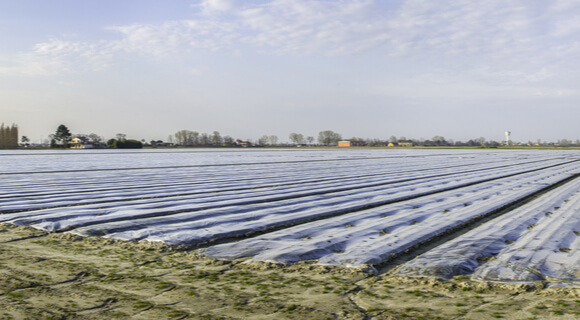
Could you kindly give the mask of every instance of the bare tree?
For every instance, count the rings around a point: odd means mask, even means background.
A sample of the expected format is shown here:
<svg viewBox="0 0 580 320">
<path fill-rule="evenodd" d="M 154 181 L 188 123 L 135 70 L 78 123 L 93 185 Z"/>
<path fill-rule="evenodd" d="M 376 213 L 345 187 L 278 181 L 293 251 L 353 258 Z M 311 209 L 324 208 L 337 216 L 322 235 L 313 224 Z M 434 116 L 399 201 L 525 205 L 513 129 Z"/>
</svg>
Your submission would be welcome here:
<svg viewBox="0 0 580 320">
<path fill-rule="evenodd" d="M 289 136 L 290 140 L 295 144 L 303 144 L 304 142 L 304 137 L 302 134 L 296 133 L 291 133 Z"/>
<path fill-rule="evenodd" d="M 277 145 L 278 141 L 278 137 L 275 135 L 271 135 L 267 138 L 269 139 L 270 145 L 274 146 Z"/>
<path fill-rule="evenodd" d="M 199 144 L 199 133 L 195 131 L 185 130 L 181 130 L 177 132 L 176 132 L 174 136 L 177 144 L 185 146 L 194 146 Z"/>
<path fill-rule="evenodd" d="M 190 134 L 189 136 L 190 131 L 186 130 L 181 130 L 177 132 L 176 132 L 174 136 L 175 136 L 175 140 L 178 145 L 188 146 L 192 145 L 190 140 L 189 139 Z"/>
<path fill-rule="evenodd" d="M 305 139 L 307 139 L 309 145 L 313 145 L 312 144 L 314 141 L 315 140 L 313 136 L 309 136 Z"/>
<path fill-rule="evenodd" d="M 211 141 L 211 139 L 207 133 L 203 133 L 200 135 L 199 144 L 205 146 L 206 146 L 210 145 Z"/>
<path fill-rule="evenodd" d="M 98 142 L 102 142 L 103 140 L 104 139 L 100 136 L 94 133 L 92 133 L 88 135 L 88 137 L 91 141 Z"/>
<path fill-rule="evenodd" d="M 223 137 L 224 145 L 228 146 L 232 146 L 233 145 L 235 140 L 231 136 L 227 135 Z"/>
<path fill-rule="evenodd" d="M 269 141 L 269 137 L 267 135 L 263 135 L 263 136 L 259 138 L 257 142 L 259 144 L 257 145 L 263 146 L 267 145 L 268 141 Z"/>
<path fill-rule="evenodd" d="M 211 138 L 211 144 L 215 146 L 219 146 L 223 144 L 223 140 L 219 132 L 218 131 L 214 131 Z"/>
<path fill-rule="evenodd" d="M 338 133 L 336 133 L 330 130 L 325 130 L 327 131 L 323 131 L 319 132 L 318 141 L 320 144 L 327 145 L 334 145 L 338 143 L 342 138 L 342 136 Z"/>
</svg>

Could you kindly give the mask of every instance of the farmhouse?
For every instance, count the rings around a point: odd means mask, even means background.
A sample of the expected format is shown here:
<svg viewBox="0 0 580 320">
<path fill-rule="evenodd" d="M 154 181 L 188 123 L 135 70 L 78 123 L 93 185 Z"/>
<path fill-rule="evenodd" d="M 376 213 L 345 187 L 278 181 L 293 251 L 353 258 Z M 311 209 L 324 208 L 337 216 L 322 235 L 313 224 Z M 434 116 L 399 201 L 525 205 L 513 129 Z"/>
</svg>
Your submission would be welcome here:
<svg viewBox="0 0 580 320">
<path fill-rule="evenodd" d="M 252 145 L 251 142 L 247 141 L 243 141 L 238 139 L 234 143 L 234 145 L 244 147 L 248 147 Z"/>
<path fill-rule="evenodd" d="M 71 140 L 70 145 L 71 149 L 89 149 L 100 148 L 104 148 L 104 146 L 102 143 L 94 141 L 90 141 L 87 137 L 81 136 L 77 137 L 76 137 Z"/>
<path fill-rule="evenodd" d="M 391 142 L 386 146 L 390 147 L 413 147 L 413 142 L 404 141 L 400 141 L 398 142 L 394 142 L 396 143 Z"/>
<path fill-rule="evenodd" d="M 339 141 L 338 144 L 339 147 L 350 147 L 361 146 L 365 146 L 367 145 L 365 141 L 355 140 L 346 140 L 342 141 Z"/>
</svg>

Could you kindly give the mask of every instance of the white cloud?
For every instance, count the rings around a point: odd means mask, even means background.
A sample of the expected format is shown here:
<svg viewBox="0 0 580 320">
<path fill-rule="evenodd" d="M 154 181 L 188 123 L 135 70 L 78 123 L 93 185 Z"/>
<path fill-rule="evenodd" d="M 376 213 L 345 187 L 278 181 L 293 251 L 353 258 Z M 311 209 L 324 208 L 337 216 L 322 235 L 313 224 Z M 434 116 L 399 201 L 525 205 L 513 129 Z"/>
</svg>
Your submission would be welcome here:
<svg viewBox="0 0 580 320">
<path fill-rule="evenodd" d="M 59 58 L 55 59 L 50 57 L 40 56 L 33 54 L 20 54 L 10 57 L 4 61 L 0 61 L 0 75 L 22 77 L 37 77 L 50 76 L 70 72 L 70 68 L 66 60 Z"/>
<path fill-rule="evenodd" d="M 554 75 L 545 68 L 535 70 L 531 68 L 526 68 L 524 71 L 516 68 L 503 67 L 499 67 L 488 65 L 482 65 L 468 70 L 466 70 L 476 77 L 479 78 L 485 82 L 490 82 L 499 85 L 514 85 L 538 82 L 549 78 Z"/>
<path fill-rule="evenodd" d="M 534 91 L 532 94 L 536 96 L 542 97 L 555 98 L 563 98 L 567 97 L 576 96 L 577 94 L 578 93 L 574 90 L 568 89 L 541 89 Z"/>
<path fill-rule="evenodd" d="M 226 50 L 233 54 L 243 47 L 261 54 L 296 55 L 344 55 L 359 54 L 369 50 L 379 50 L 387 60 L 403 57 L 415 57 L 419 59 L 448 60 L 450 67 L 471 72 L 476 78 L 511 83 L 542 80 L 552 75 L 555 69 L 577 66 L 580 49 L 580 1 L 561 0 L 554 2 L 530 2 L 526 0 L 503 1 L 497 0 L 482 1 L 454 0 L 441 1 L 411 0 L 389 3 L 376 0 L 277 0 L 253 2 L 226 0 L 202 0 L 193 7 L 199 12 L 195 19 L 172 21 L 156 24 L 137 24 L 114 26 L 106 29 L 120 35 L 117 40 L 77 42 L 54 38 L 35 46 L 34 51 L 21 60 L 21 74 L 49 74 L 67 69 L 65 65 L 86 64 L 92 69 L 105 68 L 121 56 L 138 54 L 167 58 L 173 56 L 188 55 L 198 50 L 209 51 Z M 19 67 L 5 67 L 0 69 L 3 74 L 15 73 Z M 47 61 L 48 65 L 42 68 L 37 61 Z"/>
<path fill-rule="evenodd" d="M 347 54 L 358 52 L 384 44 L 390 35 L 387 27 L 386 12 L 377 11 L 376 4 L 372 1 L 300 1 L 278 0 L 259 6 L 248 7 L 239 11 L 238 20 L 247 35 L 241 40 L 265 48 L 269 48 L 280 54 Z"/>
<path fill-rule="evenodd" d="M 233 9 L 236 3 L 232 0 L 203 0 L 199 5 L 204 12 L 207 13 L 211 13 L 217 11 L 227 11 Z"/>
</svg>

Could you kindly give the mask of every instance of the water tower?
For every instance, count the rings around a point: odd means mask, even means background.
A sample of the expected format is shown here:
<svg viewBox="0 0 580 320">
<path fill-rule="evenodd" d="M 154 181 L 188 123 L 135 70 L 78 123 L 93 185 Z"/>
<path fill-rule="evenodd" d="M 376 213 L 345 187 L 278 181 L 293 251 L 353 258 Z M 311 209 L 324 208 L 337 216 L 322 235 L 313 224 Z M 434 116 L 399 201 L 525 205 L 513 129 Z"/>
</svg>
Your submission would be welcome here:
<svg viewBox="0 0 580 320">
<path fill-rule="evenodd" d="M 506 145 L 510 145 L 510 137 L 511 133 L 510 131 L 506 131 L 505 133 L 506 137 Z"/>
</svg>

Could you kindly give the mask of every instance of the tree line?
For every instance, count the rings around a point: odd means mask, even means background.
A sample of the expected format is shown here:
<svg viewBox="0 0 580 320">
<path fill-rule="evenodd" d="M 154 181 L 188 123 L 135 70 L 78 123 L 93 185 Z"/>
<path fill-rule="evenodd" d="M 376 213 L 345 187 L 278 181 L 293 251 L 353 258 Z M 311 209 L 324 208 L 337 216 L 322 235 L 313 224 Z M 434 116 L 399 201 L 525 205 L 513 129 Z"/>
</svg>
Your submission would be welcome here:
<svg viewBox="0 0 580 320">
<path fill-rule="evenodd" d="M 11 125 L 13 126 L 5 126 L 3 122 L 0 126 L 0 148 L 14 148 L 18 147 L 18 126 L 14 124 Z"/>
<path fill-rule="evenodd" d="M 342 135 L 330 130 L 318 132 L 317 144 L 323 146 L 336 146 L 340 140 L 363 142 L 356 145 L 364 145 L 373 147 L 400 146 L 449 147 L 497 147 L 506 145 L 504 141 L 487 140 L 483 137 L 475 138 L 464 142 L 447 139 L 442 136 L 435 136 L 430 139 L 408 139 L 404 136 L 400 137 L 392 136 L 387 139 L 374 139 L 355 137 L 348 139 L 343 139 Z M 169 143 L 158 140 L 151 140 L 151 146 L 185 146 L 190 147 L 199 146 L 203 147 L 234 146 L 289 146 L 286 142 L 280 144 L 277 135 L 263 135 L 256 141 L 235 139 L 228 135 L 222 136 L 217 130 L 210 134 L 187 130 L 181 130 L 169 136 Z M 6 126 L 3 122 L 0 126 L 0 148 L 18 148 L 18 125 Z M 70 148 L 73 136 L 70 131 L 65 125 L 60 124 L 54 134 L 49 135 L 50 146 L 54 148 Z M 127 139 L 126 134 L 117 134 L 116 138 L 107 140 L 106 146 L 110 148 L 142 148 L 146 140 Z M 542 142 L 539 138 L 536 142 L 521 143 L 510 141 L 508 145 L 533 146 L 576 147 L 580 147 L 580 140 L 561 139 L 556 142 Z M 314 145 L 315 140 L 314 136 L 305 136 L 300 133 L 293 132 L 288 135 L 292 145 Z M 75 135 L 74 137 L 81 137 L 93 146 L 97 145 L 101 147 L 105 146 L 103 138 L 96 134 L 92 133 L 88 135 Z M 21 142 L 23 146 L 27 146 L 30 141 L 27 136 L 22 136 Z"/>
<path fill-rule="evenodd" d="M 235 141 L 232 137 L 228 136 L 222 137 L 218 131 L 215 131 L 211 134 L 204 133 L 200 133 L 196 131 L 186 130 L 180 130 L 173 135 L 169 137 L 170 142 L 175 143 L 178 145 L 185 146 L 228 146 L 233 145 Z"/>
<path fill-rule="evenodd" d="M 180 146 L 231 146 L 238 145 L 242 142 L 248 143 L 252 141 L 244 141 L 240 139 L 236 139 L 230 136 L 221 136 L 220 132 L 215 131 L 211 134 L 204 133 L 200 133 L 196 131 L 188 130 L 181 130 L 168 137 L 170 142 Z M 318 139 L 318 143 L 321 145 L 336 145 L 342 138 L 341 134 L 329 130 L 319 132 Z M 277 135 L 263 135 L 256 141 L 250 144 L 258 146 L 277 146 L 279 140 Z M 302 134 L 298 133 L 291 133 L 289 136 L 290 141 L 295 145 L 313 144 L 315 139 L 311 136 L 306 137 Z"/>
</svg>

